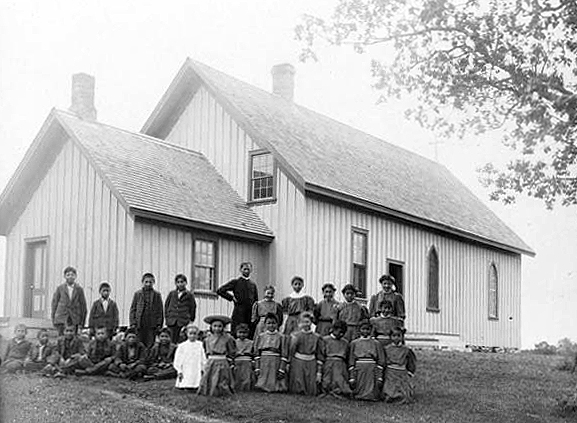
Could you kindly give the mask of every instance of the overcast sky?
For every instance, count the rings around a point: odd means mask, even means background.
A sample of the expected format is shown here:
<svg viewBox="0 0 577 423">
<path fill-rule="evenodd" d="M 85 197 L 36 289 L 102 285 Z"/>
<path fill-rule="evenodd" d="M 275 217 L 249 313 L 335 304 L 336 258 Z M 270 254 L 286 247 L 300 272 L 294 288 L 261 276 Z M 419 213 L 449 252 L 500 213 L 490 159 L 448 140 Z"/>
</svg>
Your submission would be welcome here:
<svg viewBox="0 0 577 423">
<path fill-rule="evenodd" d="M 70 103 L 70 80 L 73 73 L 86 72 L 96 76 L 96 103 L 99 121 L 131 130 L 138 131 L 186 58 L 191 57 L 257 86 L 269 90 L 271 85 L 270 68 L 276 63 L 289 62 L 296 66 L 296 102 L 430 158 L 434 158 L 433 138 L 414 124 L 403 120 L 403 104 L 391 103 L 376 105 L 378 94 L 370 88 L 369 58 L 339 48 L 324 48 L 319 51 L 319 63 L 298 63 L 300 46 L 294 39 L 294 27 L 303 13 L 327 15 L 333 1 L 279 1 L 275 0 L 162 2 L 154 1 L 0 1 L 0 191 L 4 188 L 52 107 L 66 109 Z M 523 199 L 512 207 L 488 202 L 487 191 L 479 185 L 475 169 L 489 161 L 502 162 L 508 155 L 500 146 L 498 134 L 489 134 L 484 137 L 457 142 L 446 142 L 438 147 L 438 160 L 452 171 L 528 243 L 538 253 L 536 258 L 523 257 L 522 326 L 523 346 L 527 347 L 541 340 L 554 342 L 565 336 L 577 341 L 577 209 L 560 209 L 550 212 L 537 200 Z M 4 239 L 0 243 L 0 281 L 4 278 Z"/>
</svg>

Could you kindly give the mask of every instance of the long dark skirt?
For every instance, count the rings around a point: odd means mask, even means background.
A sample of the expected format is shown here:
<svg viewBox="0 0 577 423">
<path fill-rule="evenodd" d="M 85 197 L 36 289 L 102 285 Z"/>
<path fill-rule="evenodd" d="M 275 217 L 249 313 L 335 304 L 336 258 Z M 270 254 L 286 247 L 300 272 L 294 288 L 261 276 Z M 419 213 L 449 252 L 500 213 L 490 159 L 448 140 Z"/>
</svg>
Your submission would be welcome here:
<svg viewBox="0 0 577 423">
<path fill-rule="evenodd" d="M 225 396 L 234 394 L 234 381 L 232 371 L 227 360 L 223 358 L 209 358 L 205 367 L 205 371 L 201 379 L 200 385 L 198 393 L 201 395 L 210 396 Z"/>
<path fill-rule="evenodd" d="M 370 401 L 376 401 L 380 399 L 380 395 L 378 383 L 379 374 L 383 373 L 377 366 L 375 362 L 367 362 L 357 361 L 351 377 L 355 378 L 356 384 L 353 394 L 355 399 Z"/>
<path fill-rule="evenodd" d="M 236 391 L 249 391 L 253 389 L 254 383 L 254 376 L 252 360 L 247 357 L 238 357 L 235 361 L 235 368 L 234 373 L 235 387 Z"/>
<path fill-rule="evenodd" d="M 391 400 L 412 401 L 414 394 L 414 388 L 410 377 L 406 369 L 398 369 L 387 367 L 385 375 L 385 381 L 383 389 L 383 395 L 386 400 Z"/>
<path fill-rule="evenodd" d="M 302 360 L 297 358 L 293 358 L 290 364 L 289 381 L 289 393 L 300 394 L 311 396 L 317 396 L 317 391 L 316 374 L 317 364 L 315 360 Z"/>
<path fill-rule="evenodd" d="M 342 395 L 350 395 L 352 392 L 349 385 L 348 380 L 349 379 L 347 367 L 345 362 L 343 359 L 335 357 L 328 357 L 323 366 L 323 375 L 322 384 L 323 392 L 327 394 Z"/>
<path fill-rule="evenodd" d="M 281 364 L 281 359 L 280 355 L 274 355 L 262 355 L 259 360 L 260 362 L 260 371 L 254 388 L 267 392 L 287 392 L 287 378 L 280 379 L 277 377 Z"/>
</svg>

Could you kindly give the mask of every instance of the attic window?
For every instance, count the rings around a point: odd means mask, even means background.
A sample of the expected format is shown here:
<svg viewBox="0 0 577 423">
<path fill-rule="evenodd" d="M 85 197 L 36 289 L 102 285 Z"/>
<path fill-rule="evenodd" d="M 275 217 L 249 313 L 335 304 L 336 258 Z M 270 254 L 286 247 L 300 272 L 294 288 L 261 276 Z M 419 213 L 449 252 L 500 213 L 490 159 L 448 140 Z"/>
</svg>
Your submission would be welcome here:
<svg viewBox="0 0 577 423">
<path fill-rule="evenodd" d="M 250 168 L 250 201 L 259 201 L 274 200 L 275 191 L 274 188 L 274 162 L 272 154 L 267 152 L 256 152 L 251 153 Z"/>
</svg>

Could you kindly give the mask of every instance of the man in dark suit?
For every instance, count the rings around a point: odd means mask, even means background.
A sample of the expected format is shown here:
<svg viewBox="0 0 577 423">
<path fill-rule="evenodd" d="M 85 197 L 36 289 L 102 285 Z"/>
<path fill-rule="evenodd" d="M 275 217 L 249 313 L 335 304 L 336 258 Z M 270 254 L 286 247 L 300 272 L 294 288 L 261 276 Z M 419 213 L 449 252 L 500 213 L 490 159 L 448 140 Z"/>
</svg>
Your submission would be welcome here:
<svg viewBox="0 0 577 423">
<path fill-rule="evenodd" d="M 83 327 L 85 323 L 87 312 L 87 307 L 84 292 L 81 286 L 76 283 L 77 272 L 74 267 L 69 266 L 64 269 L 64 274 L 65 282 L 59 286 L 54 294 L 52 301 L 52 309 L 51 316 L 54 327 L 58 330 L 58 335 L 62 336 L 66 325 L 74 326 L 77 332 L 79 326 Z"/>
<path fill-rule="evenodd" d="M 135 292 L 130 309 L 129 318 L 130 326 L 136 330 L 139 340 L 149 349 L 154 343 L 157 332 L 161 329 L 164 319 L 163 304 L 161 294 L 153 289 L 155 278 L 153 274 L 149 273 L 145 273 L 142 277 L 142 289 Z"/>
<path fill-rule="evenodd" d="M 181 329 L 189 323 L 194 322 L 196 315 L 196 303 L 194 294 L 186 289 L 187 279 L 184 274 L 178 274 L 175 278 L 175 283 L 176 289 L 170 292 L 165 303 L 165 312 L 166 324 L 170 330 L 172 343 L 178 344 Z"/>
<path fill-rule="evenodd" d="M 234 302 L 234 307 L 231 318 L 232 320 L 232 325 L 231 329 L 232 335 L 236 337 L 236 328 L 238 324 L 243 323 L 247 324 L 251 328 L 249 337 L 253 337 L 255 327 L 251 324 L 252 310 L 253 304 L 258 301 L 258 292 L 257 285 L 251 281 L 250 276 L 252 269 L 252 264 L 249 262 L 245 262 L 240 265 L 241 276 L 226 283 L 217 290 L 217 294 L 229 301 Z"/>
</svg>

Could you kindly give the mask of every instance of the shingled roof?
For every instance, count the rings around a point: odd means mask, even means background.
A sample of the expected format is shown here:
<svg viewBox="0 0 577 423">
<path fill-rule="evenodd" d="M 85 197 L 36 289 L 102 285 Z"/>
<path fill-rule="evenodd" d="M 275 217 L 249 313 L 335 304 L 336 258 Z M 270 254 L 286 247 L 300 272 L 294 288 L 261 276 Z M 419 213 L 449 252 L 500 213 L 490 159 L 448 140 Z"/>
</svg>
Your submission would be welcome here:
<svg viewBox="0 0 577 423">
<path fill-rule="evenodd" d="M 70 113 L 55 110 L 51 113 L 54 121 L 60 123 L 65 131 L 80 147 L 119 200 L 134 215 L 160 220 L 164 220 L 243 237 L 266 241 L 273 240 L 273 234 L 262 220 L 246 204 L 206 158 L 200 153 L 166 143 L 148 136 L 130 132 L 96 122 L 83 120 Z"/>
<path fill-rule="evenodd" d="M 517 252 L 533 255 L 533 250 L 488 208 L 445 167 L 440 164 L 265 91 L 191 59 L 187 60 L 161 101 L 141 131 L 162 138 L 166 136 L 177 118 L 201 83 L 207 88 L 257 143 L 273 152 L 285 169 L 306 191 L 338 198 L 348 202 L 479 242 Z"/>
</svg>

